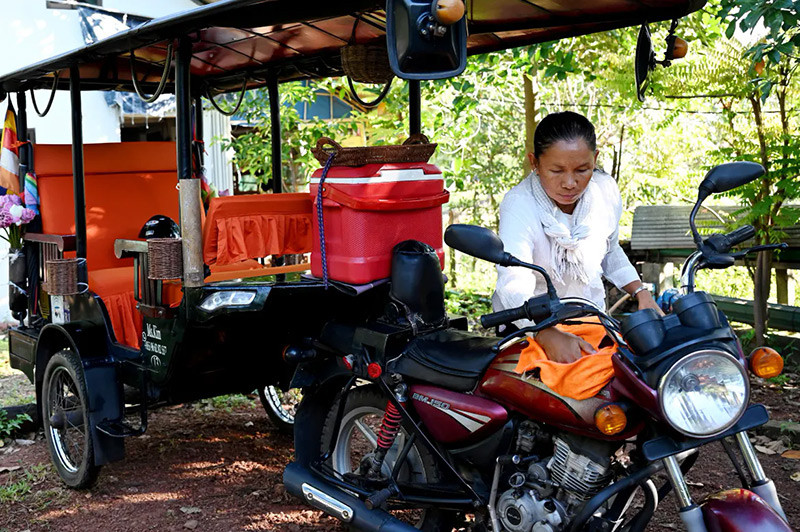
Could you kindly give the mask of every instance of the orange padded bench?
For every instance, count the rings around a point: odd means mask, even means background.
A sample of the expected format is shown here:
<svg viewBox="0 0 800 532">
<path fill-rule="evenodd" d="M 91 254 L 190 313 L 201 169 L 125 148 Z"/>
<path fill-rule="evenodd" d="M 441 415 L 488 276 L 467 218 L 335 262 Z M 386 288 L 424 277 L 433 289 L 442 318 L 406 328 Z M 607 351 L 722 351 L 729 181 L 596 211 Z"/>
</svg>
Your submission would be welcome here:
<svg viewBox="0 0 800 532">
<path fill-rule="evenodd" d="M 133 259 L 117 259 L 114 253 L 114 241 L 119 238 L 136 239 L 144 223 L 153 215 L 160 214 L 179 221 L 179 204 L 175 144 L 171 142 L 128 142 L 124 143 L 90 144 L 84 145 L 84 159 L 87 237 L 87 263 L 89 288 L 102 298 L 108 312 L 117 341 L 138 348 L 141 335 L 141 321 L 133 294 Z M 34 146 L 34 161 L 39 185 L 41 218 L 44 234 L 75 234 L 71 145 L 41 145 Z"/>
</svg>

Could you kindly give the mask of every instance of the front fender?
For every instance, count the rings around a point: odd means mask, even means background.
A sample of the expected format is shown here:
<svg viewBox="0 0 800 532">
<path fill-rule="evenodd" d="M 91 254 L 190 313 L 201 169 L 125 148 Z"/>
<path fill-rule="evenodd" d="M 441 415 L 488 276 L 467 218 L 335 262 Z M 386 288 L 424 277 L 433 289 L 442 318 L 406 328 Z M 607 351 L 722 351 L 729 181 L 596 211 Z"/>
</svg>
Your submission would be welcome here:
<svg viewBox="0 0 800 532">
<path fill-rule="evenodd" d="M 793 532 L 787 523 L 760 497 L 751 491 L 743 489 L 732 489 L 710 495 L 701 505 L 703 515 L 708 532 Z"/>
</svg>

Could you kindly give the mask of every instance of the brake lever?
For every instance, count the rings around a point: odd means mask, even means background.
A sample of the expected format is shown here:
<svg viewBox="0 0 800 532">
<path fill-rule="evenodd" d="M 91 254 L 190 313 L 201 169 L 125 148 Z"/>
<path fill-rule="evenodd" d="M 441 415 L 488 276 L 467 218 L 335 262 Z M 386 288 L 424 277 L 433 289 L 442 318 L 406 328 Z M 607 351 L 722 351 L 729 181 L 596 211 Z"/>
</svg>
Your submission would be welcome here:
<svg viewBox="0 0 800 532">
<path fill-rule="evenodd" d="M 784 250 L 789 248 L 788 244 L 784 243 L 778 244 L 768 244 L 755 246 L 742 251 L 736 253 L 730 254 L 731 257 L 736 258 L 742 258 L 751 253 L 770 250 Z"/>
</svg>

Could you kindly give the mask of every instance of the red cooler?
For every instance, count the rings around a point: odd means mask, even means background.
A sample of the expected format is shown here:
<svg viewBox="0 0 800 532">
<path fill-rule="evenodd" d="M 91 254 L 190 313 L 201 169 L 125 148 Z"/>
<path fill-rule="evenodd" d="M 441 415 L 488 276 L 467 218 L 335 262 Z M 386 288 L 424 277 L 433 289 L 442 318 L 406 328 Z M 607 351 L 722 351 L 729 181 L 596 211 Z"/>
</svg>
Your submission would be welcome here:
<svg viewBox="0 0 800 532">
<path fill-rule="evenodd" d="M 448 201 L 450 195 L 444 188 L 442 173 L 435 165 L 424 163 L 393 163 L 389 164 L 371 164 L 358 167 L 334 166 L 330 168 L 323 185 L 324 230 L 328 275 L 330 279 L 353 284 L 363 284 L 390 276 L 392 248 L 401 241 L 413 239 L 427 243 L 435 249 L 443 266 L 444 262 L 442 235 L 442 205 Z M 317 277 L 323 277 L 322 258 L 320 248 L 320 233 L 316 201 L 322 169 L 318 169 L 312 176 L 310 191 L 314 205 L 313 220 L 314 240 L 311 261 L 311 273 Z"/>
</svg>

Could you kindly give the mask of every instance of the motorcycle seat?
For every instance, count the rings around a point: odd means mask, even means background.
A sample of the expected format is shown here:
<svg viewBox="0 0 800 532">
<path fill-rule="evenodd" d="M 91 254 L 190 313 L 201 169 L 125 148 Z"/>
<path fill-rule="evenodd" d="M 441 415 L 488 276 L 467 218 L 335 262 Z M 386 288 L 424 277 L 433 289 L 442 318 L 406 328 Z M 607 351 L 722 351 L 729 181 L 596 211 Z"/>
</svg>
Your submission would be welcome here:
<svg viewBox="0 0 800 532">
<path fill-rule="evenodd" d="M 388 370 L 413 379 L 461 392 L 472 391 L 476 386 L 479 379 L 496 355 L 491 349 L 500 338 L 482 336 L 465 331 L 450 329 L 447 329 L 416 337 L 410 342 L 399 356 L 388 363 Z"/>
</svg>

